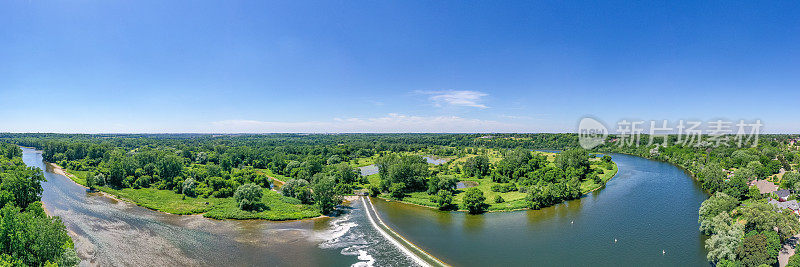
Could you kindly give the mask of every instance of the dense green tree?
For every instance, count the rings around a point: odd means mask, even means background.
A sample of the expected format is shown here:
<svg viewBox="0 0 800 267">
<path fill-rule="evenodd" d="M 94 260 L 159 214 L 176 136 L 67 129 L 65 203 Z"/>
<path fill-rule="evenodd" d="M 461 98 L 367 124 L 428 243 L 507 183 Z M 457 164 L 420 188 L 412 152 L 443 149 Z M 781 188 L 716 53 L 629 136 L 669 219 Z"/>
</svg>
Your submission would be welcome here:
<svg viewBox="0 0 800 267">
<path fill-rule="evenodd" d="M 741 211 L 741 219 L 747 222 L 747 229 L 761 232 L 766 231 L 774 231 L 774 229 L 778 229 L 778 233 L 782 240 L 794 235 L 800 231 L 800 222 L 794 214 L 790 212 L 778 212 L 778 209 L 773 205 L 766 203 L 753 203 L 746 206 L 742 206 Z"/>
<path fill-rule="evenodd" d="M 490 166 L 488 157 L 482 155 L 469 158 L 464 162 L 462 170 L 466 176 L 471 177 L 482 178 L 488 175 L 490 170 Z"/>
<path fill-rule="evenodd" d="M 87 175 L 86 180 L 87 187 L 91 190 L 95 190 L 97 187 L 105 184 L 105 176 L 101 173 L 95 173 L 97 174 L 93 174 Z"/>
<path fill-rule="evenodd" d="M 759 233 L 767 238 L 767 250 L 770 256 L 771 257 L 776 259 L 779 254 L 780 250 L 782 246 L 780 238 L 777 232 L 773 231 L 764 231 L 760 233 Z"/>
<path fill-rule="evenodd" d="M 494 199 L 494 202 L 500 204 L 498 203 L 503 203 L 505 202 L 504 198 L 500 195 L 496 195 Z"/>
<path fill-rule="evenodd" d="M 160 159 L 157 163 L 156 168 L 160 177 L 167 180 L 171 179 L 180 175 L 183 169 L 183 161 L 180 157 L 173 155 L 166 155 Z"/>
<path fill-rule="evenodd" d="M 476 214 L 481 213 L 485 210 L 486 206 L 485 199 L 483 192 L 479 189 L 475 187 L 467 189 L 464 195 L 462 201 L 466 209 L 472 214 Z"/>
<path fill-rule="evenodd" d="M 735 198 L 731 197 L 724 193 L 718 192 L 701 204 L 699 211 L 699 215 L 700 229 L 707 234 L 712 234 L 716 232 L 713 230 L 712 219 L 721 213 L 727 214 L 739 205 L 739 201 Z"/>
<path fill-rule="evenodd" d="M 329 165 L 337 164 L 343 161 L 339 155 L 332 155 L 332 156 L 328 158 L 326 162 L 328 166 Z"/>
<path fill-rule="evenodd" d="M 772 258 L 768 250 L 768 239 L 764 235 L 758 234 L 745 237 L 742 241 L 742 243 L 737 249 L 737 254 L 744 266 L 751 267 L 755 267 L 763 264 L 772 265 L 776 263 L 776 258 Z"/>
<path fill-rule="evenodd" d="M 281 191 L 284 196 L 292 197 L 301 200 L 301 203 L 308 204 L 313 203 L 313 198 L 310 191 L 310 186 L 309 182 L 303 179 L 292 179 L 285 182 L 285 184 L 281 187 Z"/>
<path fill-rule="evenodd" d="M 74 261 L 74 259 L 65 259 L 65 254 L 71 247 L 72 242 L 66 231 L 65 227 L 58 218 L 52 218 L 45 215 L 39 202 L 35 202 L 38 208 L 22 212 L 19 208 L 9 205 L 0 210 L 0 250 L 3 254 L 7 254 L 29 266 L 41 266 L 48 262 L 63 263 Z"/>
<path fill-rule="evenodd" d="M 234 194 L 234 198 L 238 204 L 239 208 L 243 210 L 249 210 L 247 211 L 257 210 L 261 208 L 263 193 L 263 189 L 259 186 L 253 183 L 248 183 L 238 187 Z"/>
<path fill-rule="evenodd" d="M 405 183 L 400 182 L 402 183 L 394 183 L 388 188 L 391 197 L 397 199 L 402 199 L 405 195 L 405 190 L 406 186 Z"/>
<path fill-rule="evenodd" d="M 707 259 L 712 262 L 720 262 L 724 260 L 735 261 L 737 257 L 736 251 L 741 244 L 741 241 L 744 236 L 744 226 L 738 223 L 728 215 L 728 213 L 723 212 L 714 217 L 714 235 L 713 235 L 705 241 L 705 248 L 708 250 Z"/>
<path fill-rule="evenodd" d="M 334 177 L 326 176 L 317 181 L 313 188 L 314 199 L 316 204 L 320 210 L 324 214 L 328 214 L 334 211 L 337 205 L 341 204 L 342 200 L 342 196 L 337 193 L 335 187 L 336 183 Z"/>
<path fill-rule="evenodd" d="M 182 193 L 186 196 L 191 197 L 196 197 L 197 183 L 194 178 L 187 178 L 183 183 Z"/>
<path fill-rule="evenodd" d="M 788 172 L 783 175 L 783 176 L 781 180 L 781 188 L 788 189 L 794 189 L 794 185 L 800 182 L 800 173 L 796 172 Z"/>
<path fill-rule="evenodd" d="M 31 167 L 18 167 L 7 171 L 0 173 L 0 189 L 10 193 L 13 197 L 13 201 L 17 207 L 26 208 L 29 204 L 39 200 L 43 190 L 40 182 L 46 181 L 40 169 Z"/>
<path fill-rule="evenodd" d="M 334 164 L 334 169 L 330 172 L 335 178 L 337 183 L 344 184 L 350 184 L 356 182 L 360 175 L 357 169 L 352 168 L 351 166 L 345 163 Z"/>
<path fill-rule="evenodd" d="M 726 182 L 723 191 L 726 194 L 737 199 L 741 200 L 745 199 L 749 191 L 749 187 L 747 185 L 747 181 L 739 175 L 736 175 L 729 180 L 731 181 Z"/>
<path fill-rule="evenodd" d="M 795 254 L 789 258 L 787 265 L 787 267 L 800 267 L 800 253 L 797 253 Z"/>
<path fill-rule="evenodd" d="M 717 164 L 709 164 L 704 167 L 699 174 L 698 177 L 702 182 L 703 189 L 712 194 L 713 194 L 723 189 L 723 182 L 726 177 L 726 175 L 722 167 Z"/>
<path fill-rule="evenodd" d="M 441 190 L 435 195 L 431 196 L 431 201 L 435 203 L 440 210 L 446 210 L 451 208 L 453 199 L 453 195 L 451 191 L 447 190 Z"/>
<path fill-rule="evenodd" d="M 564 170 L 571 168 L 578 171 L 578 173 L 582 179 L 586 177 L 584 176 L 589 173 L 590 164 L 589 160 L 590 156 L 586 150 L 580 149 L 572 149 L 574 150 L 569 150 L 558 153 L 555 159 L 555 164 L 557 168 Z"/>
<path fill-rule="evenodd" d="M 422 156 L 408 155 L 402 155 L 390 154 L 385 156 L 379 157 L 376 161 L 376 165 L 378 166 L 380 175 L 382 180 L 386 180 L 390 184 L 401 183 L 405 185 L 406 189 L 415 190 L 422 190 L 425 186 L 425 179 L 429 174 L 428 162 Z"/>
</svg>

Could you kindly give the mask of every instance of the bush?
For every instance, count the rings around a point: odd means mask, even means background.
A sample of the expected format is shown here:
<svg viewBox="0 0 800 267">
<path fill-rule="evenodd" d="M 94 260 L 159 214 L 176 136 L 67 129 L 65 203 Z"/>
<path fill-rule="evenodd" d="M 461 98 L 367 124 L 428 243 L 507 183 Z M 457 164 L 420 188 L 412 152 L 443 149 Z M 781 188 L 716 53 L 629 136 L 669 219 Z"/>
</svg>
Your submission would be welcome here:
<svg viewBox="0 0 800 267">
<path fill-rule="evenodd" d="M 97 186 L 99 186 L 101 182 L 101 180 L 105 180 L 101 173 L 96 174 L 98 175 L 91 175 L 91 174 L 86 177 L 86 186 L 91 190 L 95 190 Z"/>
<path fill-rule="evenodd" d="M 295 198 L 299 200 L 302 204 L 311 204 L 314 202 L 313 195 L 309 187 L 300 187 L 296 189 L 296 193 Z"/>
<path fill-rule="evenodd" d="M 189 178 L 183 182 L 183 184 L 182 193 L 186 196 L 192 197 L 196 197 L 196 193 L 197 183 L 193 178 Z"/>
<path fill-rule="evenodd" d="M 800 267 L 800 254 L 797 254 L 797 253 L 790 257 L 788 262 L 787 267 Z"/>
<path fill-rule="evenodd" d="M 146 175 L 140 177 L 135 181 L 134 186 L 137 188 L 146 188 L 150 186 L 152 179 L 152 177 Z"/>
<path fill-rule="evenodd" d="M 261 208 L 261 199 L 263 195 L 263 191 L 261 187 L 255 184 L 251 183 L 247 183 L 237 188 L 236 192 L 234 194 L 235 201 L 239 204 L 239 208 L 243 210 L 255 210 Z"/>
<path fill-rule="evenodd" d="M 483 212 L 486 206 L 485 199 L 483 192 L 479 189 L 475 187 L 468 189 L 465 194 L 463 198 L 463 202 L 466 209 L 472 214 L 477 214 Z"/>
<path fill-rule="evenodd" d="M 340 195 L 349 195 L 353 194 L 353 188 L 351 184 L 340 184 L 342 183 L 335 185 L 335 191 Z"/>
<path fill-rule="evenodd" d="M 448 209 L 452 206 L 453 196 L 452 192 L 448 190 L 441 190 L 435 195 L 431 196 L 431 201 L 435 203 L 440 210 L 444 210 Z"/>
<path fill-rule="evenodd" d="M 370 185 L 367 187 L 370 196 L 375 197 L 379 195 L 380 194 L 380 190 L 379 186 L 374 185 Z"/>
<path fill-rule="evenodd" d="M 503 203 L 506 201 L 501 197 L 503 196 L 497 195 L 496 195 L 494 199 L 494 202 L 497 203 Z"/>
<path fill-rule="evenodd" d="M 300 199 L 297 195 L 302 191 L 307 189 L 309 186 L 309 182 L 303 179 L 293 179 L 286 181 L 284 185 L 280 188 L 281 192 L 284 196 L 292 197 Z"/>
<path fill-rule="evenodd" d="M 508 184 L 495 184 L 491 186 L 491 190 L 494 192 L 507 193 L 507 192 L 516 191 L 517 189 L 516 185 L 512 183 Z"/>
<path fill-rule="evenodd" d="M 405 187 L 405 183 L 400 182 L 402 183 L 393 183 L 389 188 L 389 192 L 391 197 L 397 199 L 402 199 L 405 195 L 405 191 L 404 193 Z"/>
</svg>

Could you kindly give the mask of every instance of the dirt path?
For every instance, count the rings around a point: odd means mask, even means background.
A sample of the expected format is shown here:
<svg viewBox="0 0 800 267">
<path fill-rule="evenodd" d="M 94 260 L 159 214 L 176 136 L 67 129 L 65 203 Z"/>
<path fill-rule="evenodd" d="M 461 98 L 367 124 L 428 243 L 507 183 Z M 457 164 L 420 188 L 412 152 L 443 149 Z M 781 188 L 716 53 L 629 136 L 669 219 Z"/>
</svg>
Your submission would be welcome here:
<svg viewBox="0 0 800 267">
<path fill-rule="evenodd" d="M 789 258 L 795 254 L 795 250 L 797 246 L 798 240 L 800 240 L 800 234 L 797 234 L 787 240 L 787 241 L 783 246 L 778 256 L 779 267 L 785 267 L 788 263 Z"/>
</svg>

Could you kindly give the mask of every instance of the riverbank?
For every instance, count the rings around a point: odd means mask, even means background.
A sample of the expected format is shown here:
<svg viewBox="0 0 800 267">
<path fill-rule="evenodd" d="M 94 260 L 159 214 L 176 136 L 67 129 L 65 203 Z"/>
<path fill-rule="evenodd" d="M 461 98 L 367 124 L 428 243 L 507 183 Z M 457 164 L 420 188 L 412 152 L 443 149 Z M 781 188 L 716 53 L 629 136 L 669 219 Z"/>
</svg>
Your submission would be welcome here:
<svg viewBox="0 0 800 267">
<path fill-rule="evenodd" d="M 167 190 L 160 190 L 149 188 L 131 189 L 133 188 L 116 189 L 108 187 L 98 187 L 97 192 L 118 201 L 124 201 L 156 211 L 177 215 L 200 215 L 207 218 L 225 220 L 223 219 L 244 220 L 259 220 L 280 221 L 309 219 L 327 217 L 319 213 L 316 208 L 310 205 L 301 204 L 298 200 L 286 197 L 275 191 L 264 189 L 262 200 L 265 208 L 261 211 L 254 212 L 241 210 L 233 198 L 197 198 L 189 197 Z M 67 170 L 53 163 L 46 163 L 53 173 L 65 176 L 77 184 L 87 189 L 85 176 L 87 173 Z"/>
<path fill-rule="evenodd" d="M 516 191 L 501 193 L 492 191 L 490 186 L 497 184 L 486 178 L 482 179 L 477 179 L 472 178 L 468 179 L 462 179 L 462 181 L 471 181 L 479 183 L 477 187 L 483 191 L 488 205 L 487 212 L 504 212 L 525 210 L 529 209 L 525 198 L 527 194 Z M 419 206 L 438 210 L 438 205 L 429 199 L 432 197 L 425 192 L 413 192 L 400 200 L 390 197 L 388 193 L 383 193 L 377 197 L 387 201 Z M 611 170 L 606 170 L 601 177 L 602 183 L 598 184 L 593 181 L 585 181 L 581 183 L 581 192 L 583 196 L 600 189 L 604 187 L 607 182 L 617 175 L 619 168 L 616 162 L 611 161 L 614 163 Z M 453 205 L 459 207 L 456 211 L 466 212 L 466 209 L 460 209 L 464 190 L 459 189 L 453 198 Z M 494 197 L 500 195 L 505 201 L 501 203 L 494 203 Z"/>
<path fill-rule="evenodd" d="M 603 188 L 578 199 L 549 207 L 521 212 L 491 212 L 481 215 L 471 215 L 464 212 L 440 212 L 434 209 L 373 199 L 375 207 L 380 211 L 382 219 L 396 231 L 446 262 L 455 266 L 514 266 L 522 262 L 531 262 L 546 266 L 708 266 L 702 237 L 698 233 L 697 207 L 706 198 L 688 175 L 672 165 L 625 155 L 612 155 L 618 166 L 618 172 Z M 653 233 L 651 229 L 660 229 L 661 234 Z"/>
</svg>

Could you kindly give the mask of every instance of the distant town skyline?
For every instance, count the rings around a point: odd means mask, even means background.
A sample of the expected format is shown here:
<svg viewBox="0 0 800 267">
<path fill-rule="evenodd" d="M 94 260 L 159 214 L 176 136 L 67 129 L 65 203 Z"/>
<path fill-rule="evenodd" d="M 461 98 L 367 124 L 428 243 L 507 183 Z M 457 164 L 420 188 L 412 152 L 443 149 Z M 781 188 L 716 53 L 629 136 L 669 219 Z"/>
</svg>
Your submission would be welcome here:
<svg viewBox="0 0 800 267">
<path fill-rule="evenodd" d="M 188 2 L 138 1 L 79 1 L 45 2 L 11 0 L 0 3 L 0 85 L 0 132 L 121 133 L 246 133 L 301 132 L 305 133 L 370 132 L 575 132 L 579 120 L 586 115 L 603 120 L 611 130 L 619 120 L 762 120 L 765 133 L 800 133 L 800 48 L 800 2 L 706 2 L 684 1 L 627 3 L 581 1 L 559 2 L 472 2 L 438 1 L 366 2 L 356 1 L 334 2 L 198 1 Z"/>
</svg>

